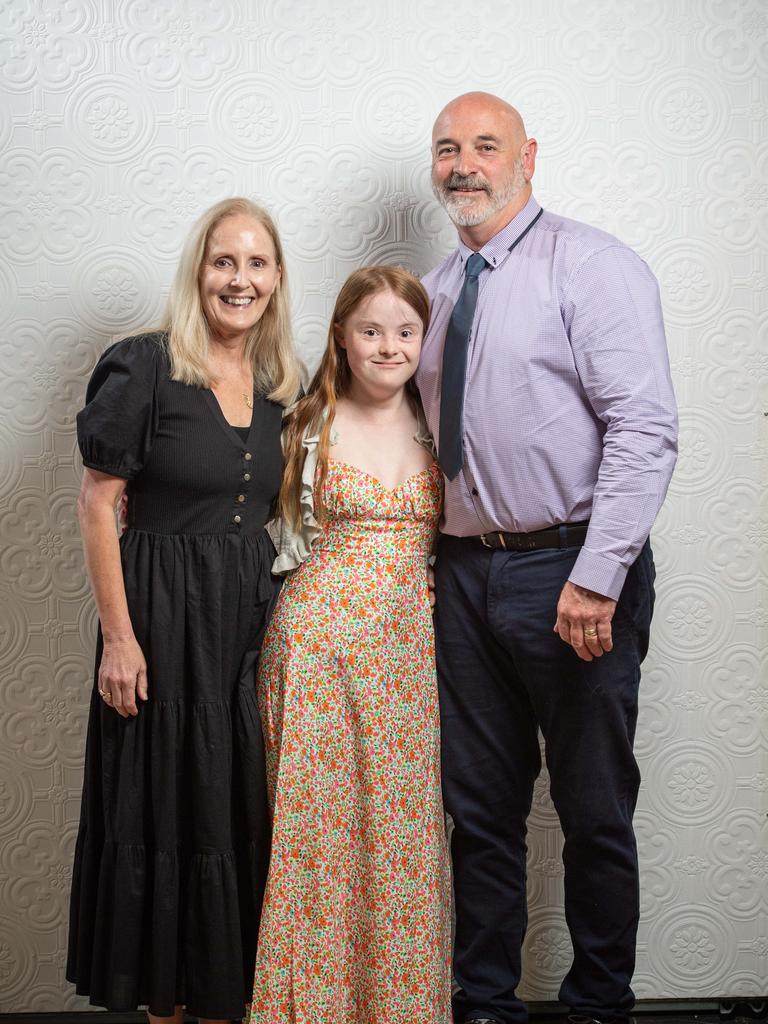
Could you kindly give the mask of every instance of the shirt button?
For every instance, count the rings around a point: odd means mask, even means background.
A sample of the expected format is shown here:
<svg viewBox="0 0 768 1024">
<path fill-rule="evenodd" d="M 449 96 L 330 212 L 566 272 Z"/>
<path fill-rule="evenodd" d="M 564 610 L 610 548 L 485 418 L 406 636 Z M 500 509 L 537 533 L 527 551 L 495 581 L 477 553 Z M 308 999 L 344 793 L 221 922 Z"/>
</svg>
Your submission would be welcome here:
<svg viewBox="0 0 768 1024">
<path fill-rule="evenodd" d="M 249 452 L 244 452 L 244 457 L 246 461 L 250 461 L 252 458 L 252 454 Z"/>
<path fill-rule="evenodd" d="M 245 473 L 243 477 L 244 481 L 250 481 L 251 477 L 252 476 L 248 473 Z"/>
<path fill-rule="evenodd" d="M 478 495 L 478 491 L 477 489 L 473 487 L 472 490 L 472 495 L 476 496 Z"/>
<path fill-rule="evenodd" d="M 241 516 L 239 515 L 235 515 L 233 520 L 235 524 L 239 524 L 241 521 Z"/>
<path fill-rule="evenodd" d="M 246 501 L 246 496 L 243 494 L 239 494 L 237 498 L 238 502 L 243 503 Z"/>
</svg>

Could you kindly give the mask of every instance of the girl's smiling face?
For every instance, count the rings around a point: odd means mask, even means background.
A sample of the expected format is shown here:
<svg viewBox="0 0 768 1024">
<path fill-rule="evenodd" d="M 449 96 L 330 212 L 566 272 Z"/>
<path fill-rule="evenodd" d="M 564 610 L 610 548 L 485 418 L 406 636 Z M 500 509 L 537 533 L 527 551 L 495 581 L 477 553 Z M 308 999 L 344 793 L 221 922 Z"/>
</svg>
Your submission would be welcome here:
<svg viewBox="0 0 768 1024">
<path fill-rule="evenodd" d="M 345 350 L 353 382 L 372 394 L 383 397 L 401 390 L 416 371 L 420 355 L 424 326 L 417 312 L 403 299 L 387 288 L 369 296 L 357 306 L 342 325 L 336 325 L 335 338 L 340 347 Z"/>
</svg>

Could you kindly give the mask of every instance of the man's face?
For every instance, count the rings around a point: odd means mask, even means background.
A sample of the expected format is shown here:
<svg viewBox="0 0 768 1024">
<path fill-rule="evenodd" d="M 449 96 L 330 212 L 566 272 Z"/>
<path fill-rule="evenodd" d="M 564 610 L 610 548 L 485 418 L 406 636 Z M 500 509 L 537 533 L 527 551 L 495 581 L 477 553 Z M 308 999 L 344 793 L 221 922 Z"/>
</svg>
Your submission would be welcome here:
<svg viewBox="0 0 768 1024">
<path fill-rule="evenodd" d="M 450 104 L 438 118 L 433 133 L 432 156 L 432 183 L 434 194 L 458 227 L 470 227 L 485 223 L 514 200 L 527 186 L 530 175 L 526 176 L 525 160 L 522 151 L 525 147 L 525 139 L 518 136 L 513 123 L 504 110 L 474 98 Z"/>
</svg>

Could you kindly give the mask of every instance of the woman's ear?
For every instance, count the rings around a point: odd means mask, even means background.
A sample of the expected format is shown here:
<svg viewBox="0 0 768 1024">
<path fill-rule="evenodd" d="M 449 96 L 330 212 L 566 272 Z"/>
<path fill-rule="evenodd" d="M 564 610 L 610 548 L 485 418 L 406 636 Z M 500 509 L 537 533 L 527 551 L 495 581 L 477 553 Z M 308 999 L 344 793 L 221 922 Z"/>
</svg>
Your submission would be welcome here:
<svg viewBox="0 0 768 1024">
<path fill-rule="evenodd" d="M 334 339 L 339 346 L 343 349 L 346 347 L 344 338 L 344 334 L 343 330 L 342 325 L 338 323 L 334 323 L 333 328 L 333 333 Z"/>
</svg>

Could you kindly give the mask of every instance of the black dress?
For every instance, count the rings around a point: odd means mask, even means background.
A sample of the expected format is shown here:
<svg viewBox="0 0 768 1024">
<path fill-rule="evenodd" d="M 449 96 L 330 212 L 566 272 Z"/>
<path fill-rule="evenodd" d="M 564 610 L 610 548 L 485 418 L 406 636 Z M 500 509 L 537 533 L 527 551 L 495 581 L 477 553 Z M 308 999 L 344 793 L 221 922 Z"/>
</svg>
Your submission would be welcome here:
<svg viewBox="0 0 768 1024">
<path fill-rule="evenodd" d="M 119 342 L 102 356 L 90 381 L 85 407 L 78 417 L 78 438 L 85 466 L 128 480 L 130 525 L 120 541 L 127 599 L 133 628 L 147 662 L 149 698 L 135 718 L 123 718 L 103 703 L 94 684 L 89 717 L 82 810 L 74 867 L 67 978 L 96 1005 L 125 1011 L 146 1003 L 153 1014 L 172 1015 L 175 1004 L 185 1004 L 192 1015 L 214 1018 L 241 1017 L 251 996 L 256 939 L 269 854 L 269 822 L 264 772 L 262 735 L 255 693 L 255 665 L 262 636 L 279 584 L 269 573 L 275 551 L 263 528 L 281 481 L 281 406 L 254 395 L 252 423 L 245 442 L 226 421 L 212 392 L 171 381 L 162 335 L 147 335 Z M 97 671 L 103 645 L 99 634 L 96 658 Z"/>
</svg>

